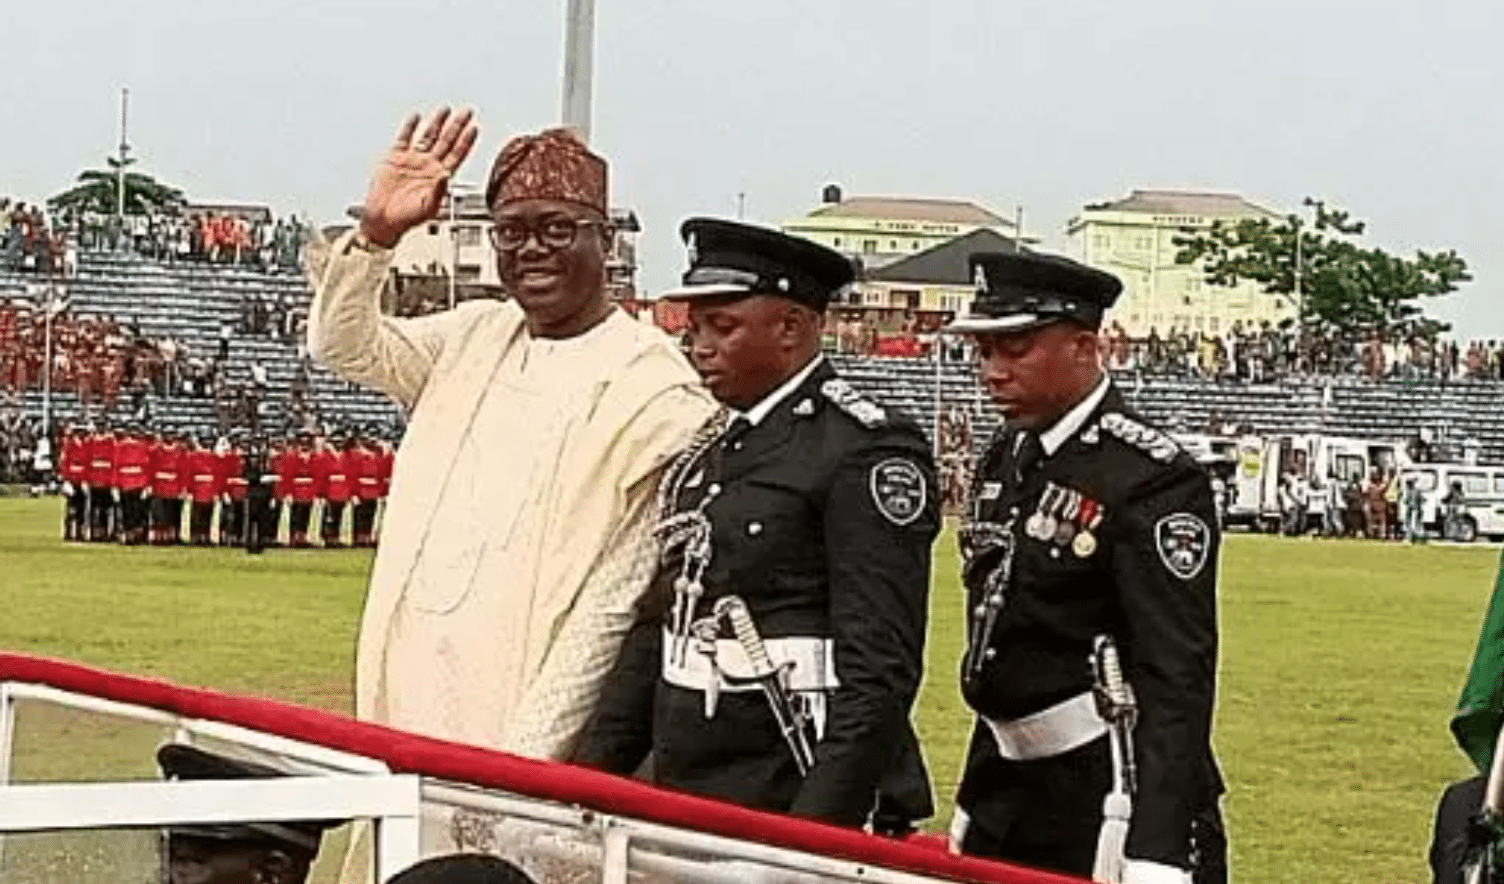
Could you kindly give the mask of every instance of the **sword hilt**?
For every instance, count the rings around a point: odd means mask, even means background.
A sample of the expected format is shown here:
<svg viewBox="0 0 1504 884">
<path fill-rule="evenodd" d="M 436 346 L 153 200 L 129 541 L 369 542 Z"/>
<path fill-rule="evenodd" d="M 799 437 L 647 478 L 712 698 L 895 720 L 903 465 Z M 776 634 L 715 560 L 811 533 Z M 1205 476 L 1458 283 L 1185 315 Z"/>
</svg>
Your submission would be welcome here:
<svg viewBox="0 0 1504 884">
<path fill-rule="evenodd" d="M 757 630 L 744 601 L 736 596 L 729 596 L 719 600 L 713 610 L 716 617 L 724 617 L 730 624 L 734 634 L 747 655 L 756 676 L 763 677 L 779 671 L 770 658 L 763 640 Z"/>
</svg>

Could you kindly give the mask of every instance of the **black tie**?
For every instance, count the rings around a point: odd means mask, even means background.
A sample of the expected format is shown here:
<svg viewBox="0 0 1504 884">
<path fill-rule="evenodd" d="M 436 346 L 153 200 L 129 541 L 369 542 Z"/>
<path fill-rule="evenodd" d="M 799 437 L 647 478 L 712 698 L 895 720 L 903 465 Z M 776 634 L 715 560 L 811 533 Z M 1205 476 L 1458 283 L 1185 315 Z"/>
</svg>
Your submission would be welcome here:
<svg viewBox="0 0 1504 884">
<path fill-rule="evenodd" d="M 1026 430 L 1019 433 L 1015 440 L 1014 453 L 1014 470 L 1016 480 L 1021 484 L 1027 473 L 1037 466 L 1044 456 L 1044 449 L 1038 434 Z"/>
</svg>

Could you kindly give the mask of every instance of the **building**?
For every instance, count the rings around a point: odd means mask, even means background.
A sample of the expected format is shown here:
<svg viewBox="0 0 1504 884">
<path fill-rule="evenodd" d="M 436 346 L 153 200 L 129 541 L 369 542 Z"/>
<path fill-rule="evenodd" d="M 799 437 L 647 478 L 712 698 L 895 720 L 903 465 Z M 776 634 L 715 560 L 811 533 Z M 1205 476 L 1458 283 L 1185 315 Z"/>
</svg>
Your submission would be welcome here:
<svg viewBox="0 0 1504 884">
<path fill-rule="evenodd" d="M 502 288 L 497 269 L 495 249 L 491 242 L 492 216 L 482 193 L 462 191 L 456 199 L 447 197 L 438 216 L 427 224 L 409 231 L 396 246 L 391 267 L 399 287 L 448 288 L 451 272 L 454 278 L 455 301 L 476 297 L 501 297 Z M 613 230 L 612 247 L 607 259 L 607 287 L 614 299 L 629 302 L 637 300 L 637 239 L 641 231 L 640 221 L 631 209 L 614 208 L 609 212 Z M 357 205 L 347 213 L 358 220 L 361 209 Z"/>
<path fill-rule="evenodd" d="M 947 199 L 869 196 L 845 197 L 837 185 L 824 188 L 821 206 L 802 217 L 785 221 L 780 226 L 784 232 L 814 241 L 851 257 L 866 271 L 886 266 L 977 230 L 988 230 L 1005 238 L 1014 238 L 1017 224 L 973 202 Z"/>
<path fill-rule="evenodd" d="M 1278 214 L 1236 194 L 1166 190 L 1135 190 L 1124 199 L 1088 205 L 1067 223 L 1070 254 L 1087 264 L 1117 275 L 1124 282 L 1124 292 L 1106 318 L 1106 323 L 1118 322 L 1130 337 L 1145 337 L 1153 329 L 1162 335 L 1172 330 L 1221 334 L 1235 324 L 1277 323 L 1297 317 L 1296 306 L 1289 297 L 1264 293 L 1258 283 L 1246 282 L 1230 288 L 1206 284 L 1200 266 L 1177 264 L 1175 238 L 1209 228 L 1215 221 L 1232 222 L 1247 218 L 1279 218 Z"/>
<path fill-rule="evenodd" d="M 886 328 L 912 318 L 919 327 L 927 330 L 947 322 L 970 305 L 976 289 L 969 262 L 971 254 L 987 252 L 1012 252 L 1019 248 L 1017 242 L 988 228 L 979 228 L 959 237 L 944 241 L 921 252 L 868 272 L 839 305 L 843 312 L 850 313 L 859 308 L 866 319 Z"/>
</svg>

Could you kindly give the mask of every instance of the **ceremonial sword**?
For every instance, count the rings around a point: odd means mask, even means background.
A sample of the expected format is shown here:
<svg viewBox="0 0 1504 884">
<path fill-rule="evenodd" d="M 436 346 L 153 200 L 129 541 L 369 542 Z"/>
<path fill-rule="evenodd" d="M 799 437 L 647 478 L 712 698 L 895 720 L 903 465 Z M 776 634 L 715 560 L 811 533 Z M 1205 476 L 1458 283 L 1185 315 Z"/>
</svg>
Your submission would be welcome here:
<svg viewBox="0 0 1504 884">
<path fill-rule="evenodd" d="M 788 672 L 794 665 L 791 661 L 775 666 L 744 602 L 739 596 L 726 596 L 717 601 L 713 609 L 716 618 L 725 618 L 751 663 L 754 680 L 758 682 L 767 699 L 776 723 L 789 747 L 801 777 L 807 775 L 814 765 L 815 759 L 813 746 L 806 730 L 808 716 L 789 691 L 786 681 Z"/>
</svg>

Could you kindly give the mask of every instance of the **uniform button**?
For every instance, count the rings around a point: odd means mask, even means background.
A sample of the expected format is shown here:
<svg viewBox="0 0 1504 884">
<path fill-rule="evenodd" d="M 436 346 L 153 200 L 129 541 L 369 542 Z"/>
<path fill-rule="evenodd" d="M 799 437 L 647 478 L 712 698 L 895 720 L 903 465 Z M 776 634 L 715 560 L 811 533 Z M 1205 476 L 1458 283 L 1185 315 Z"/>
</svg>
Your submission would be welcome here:
<svg viewBox="0 0 1504 884">
<path fill-rule="evenodd" d="M 1050 550 L 1050 555 L 1052 559 L 1059 559 L 1061 555 L 1060 550 L 1053 546 Z"/>
<path fill-rule="evenodd" d="M 719 483 L 712 483 L 707 489 L 707 493 L 712 496 L 720 493 L 721 487 Z"/>
<path fill-rule="evenodd" d="M 747 533 L 752 536 L 756 536 L 762 533 L 763 527 L 762 523 L 754 521 L 747 524 Z"/>
<path fill-rule="evenodd" d="M 1021 510 L 1016 506 L 1011 507 L 1009 511 L 1011 516 L 1017 516 Z"/>
<path fill-rule="evenodd" d="M 996 649 L 988 647 L 990 648 L 985 649 L 983 655 L 984 660 L 991 660 L 995 658 L 997 654 Z"/>
<path fill-rule="evenodd" d="M 743 447 L 743 442 L 737 441 L 732 444 L 732 450 L 736 451 L 740 451 Z"/>
</svg>

